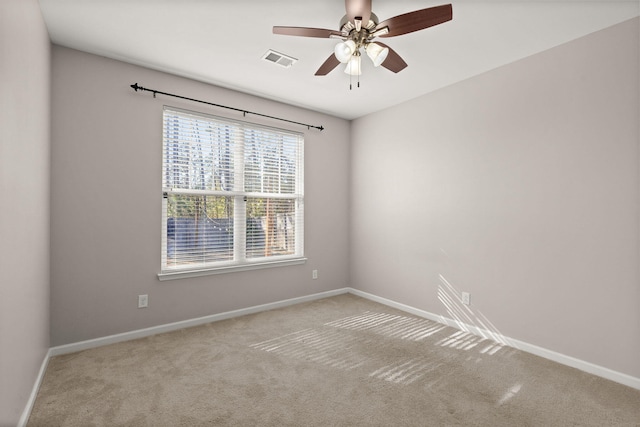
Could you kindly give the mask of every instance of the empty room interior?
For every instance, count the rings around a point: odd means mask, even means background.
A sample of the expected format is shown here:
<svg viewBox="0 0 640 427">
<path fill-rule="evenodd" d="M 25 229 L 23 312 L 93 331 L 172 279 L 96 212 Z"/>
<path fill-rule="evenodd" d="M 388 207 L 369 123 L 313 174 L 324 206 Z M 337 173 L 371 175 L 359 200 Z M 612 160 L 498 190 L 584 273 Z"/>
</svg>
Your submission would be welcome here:
<svg viewBox="0 0 640 427">
<path fill-rule="evenodd" d="M 228 2 L 208 1 L 5 0 L 0 3 L 0 268 L 0 425 L 159 425 L 240 425 L 389 425 L 383 416 L 395 416 L 399 425 L 587 425 L 607 419 L 608 425 L 640 425 L 640 148 L 640 4 L 636 1 L 452 1 L 450 5 L 430 0 Z M 207 399 L 154 419 L 173 398 L 159 385 L 153 406 L 127 407 L 125 386 L 109 384 L 110 369 L 130 363 L 108 357 L 132 357 L 144 383 L 143 367 L 161 344 L 173 348 L 171 368 L 149 369 L 149 375 L 165 375 L 172 386 L 208 390 Z M 92 406 L 65 404 L 71 390 L 87 395 L 100 380 L 101 419 L 88 417 Z M 89 356 L 100 365 L 84 378 L 70 379 Z M 199 355 L 205 376 L 178 375 Z M 189 330 L 202 336 L 198 344 L 176 348 Z M 250 377 L 235 377 L 242 369 L 223 362 L 243 360 Z M 235 383 L 260 383 L 242 395 Z M 548 399 L 545 384 L 560 393 Z"/>
</svg>

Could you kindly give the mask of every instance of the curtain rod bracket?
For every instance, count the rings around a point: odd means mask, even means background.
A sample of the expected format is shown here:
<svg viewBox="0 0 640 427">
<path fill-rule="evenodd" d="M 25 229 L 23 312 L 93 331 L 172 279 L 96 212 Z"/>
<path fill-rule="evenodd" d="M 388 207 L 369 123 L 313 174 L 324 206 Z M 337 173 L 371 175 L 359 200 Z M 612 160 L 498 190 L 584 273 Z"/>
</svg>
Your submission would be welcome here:
<svg viewBox="0 0 640 427">
<path fill-rule="evenodd" d="M 129 86 L 136 91 L 148 91 L 153 93 L 153 97 L 156 98 L 156 95 L 159 94 L 178 98 L 190 101 L 197 102 L 217 107 L 224 108 L 244 113 L 242 117 L 246 117 L 247 114 L 251 114 L 263 117 L 286 122 L 303 126 L 305 126 L 309 129 L 313 128 L 321 131 L 325 130 L 323 126 L 315 126 L 290 120 L 272 116 L 240 109 L 191 98 L 164 92 L 152 89 L 148 89 L 141 86 L 136 83 Z"/>
</svg>

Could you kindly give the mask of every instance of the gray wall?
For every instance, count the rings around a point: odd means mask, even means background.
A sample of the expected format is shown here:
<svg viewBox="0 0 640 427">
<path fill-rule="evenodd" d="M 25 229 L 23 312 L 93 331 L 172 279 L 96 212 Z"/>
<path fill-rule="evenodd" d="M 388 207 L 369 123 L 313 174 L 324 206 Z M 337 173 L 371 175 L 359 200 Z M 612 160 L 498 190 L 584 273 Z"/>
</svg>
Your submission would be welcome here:
<svg viewBox="0 0 640 427">
<path fill-rule="evenodd" d="M 634 19 L 381 112 L 355 120 L 352 125 L 351 286 L 437 314 L 498 331 L 507 336 L 640 378 L 639 239 L 639 20 Z M 471 292 L 471 312 L 458 301 L 460 291 Z"/>
<path fill-rule="evenodd" d="M 343 120 L 89 54 L 54 46 L 52 54 L 52 256 L 51 341 L 54 346 L 311 294 L 348 286 L 348 206 L 349 121 Z M 162 109 L 164 104 L 241 119 L 243 114 L 159 95 L 156 100 L 149 92 L 135 92 L 128 86 L 136 82 L 145 87 L 325 127 L 323 132 L 251 116 L 245 119 L 305 133 L 305 251 L 308 261 L 302 265 L 160 282 L 155 275 L 160 271 Z M 138 294 L 149 294 L 149 308 L 137 309 Z M 312 281 L 312 269 L 319 270 L 319 278 Z"/>
<path fill-rule="evenodd" d="M 0 284 L 0 426 L 15 425 L 24 409 L 49 346 L 49 130 L 50 44 L 37 0 L 9 0 L 0 2 L 0 268 L 1 275 Z"/>
</svg>

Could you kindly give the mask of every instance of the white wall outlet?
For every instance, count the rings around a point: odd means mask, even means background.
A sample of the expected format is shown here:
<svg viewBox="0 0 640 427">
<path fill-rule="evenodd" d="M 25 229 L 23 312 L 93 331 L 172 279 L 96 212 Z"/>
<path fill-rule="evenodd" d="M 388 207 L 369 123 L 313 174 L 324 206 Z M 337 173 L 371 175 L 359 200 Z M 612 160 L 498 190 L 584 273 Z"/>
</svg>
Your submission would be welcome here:
<svg viewBox="0 0 640 427">
<path fill-rule="evenodd" d="M 138 295 L 138 308 L 144 308 L 148 307 L 148 295 L 144 294 L 146 295 Z"/>
<path fill-rule="evenodd" d="M 318 270 L 312 270 L 312 279 L 318 279 Z"/>
<path fill-rule="evenodd" d="M 462 292 L 461 295 L 462 303 L 466 305 L 470 305 L 470 293 L 466 292 Z"/>
</svg>

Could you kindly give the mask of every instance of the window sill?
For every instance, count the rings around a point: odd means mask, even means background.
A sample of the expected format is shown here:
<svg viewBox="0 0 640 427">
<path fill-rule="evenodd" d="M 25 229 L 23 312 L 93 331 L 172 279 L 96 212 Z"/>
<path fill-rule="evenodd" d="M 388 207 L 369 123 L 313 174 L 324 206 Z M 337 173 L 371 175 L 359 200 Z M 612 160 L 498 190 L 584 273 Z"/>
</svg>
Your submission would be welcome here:
<svg viewBox="0 0 640 427">
<path fill-rule="evenodd" d="M 164 281 L 188 278 L 227 273 L 245 271 L 268 268 L 297 265 L 306 263 L 307 258 L 301 257 L 297 258 L 290 258 L 278 260 L 274 260 L 250 264 L 234 265 L 230 265 L 192 270 L 185 270 L 165 271 L 157 274 L 159 280 Z"/>
</svg>

